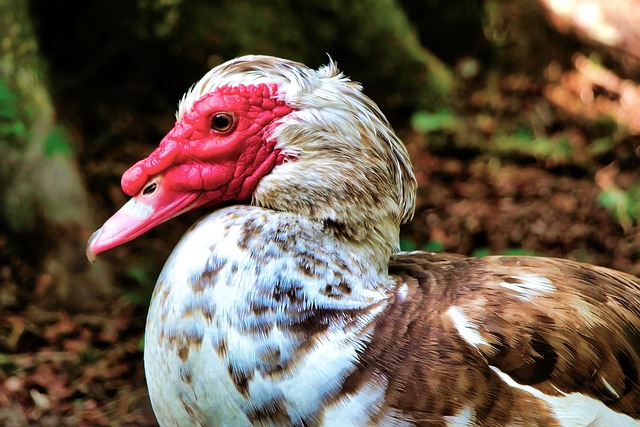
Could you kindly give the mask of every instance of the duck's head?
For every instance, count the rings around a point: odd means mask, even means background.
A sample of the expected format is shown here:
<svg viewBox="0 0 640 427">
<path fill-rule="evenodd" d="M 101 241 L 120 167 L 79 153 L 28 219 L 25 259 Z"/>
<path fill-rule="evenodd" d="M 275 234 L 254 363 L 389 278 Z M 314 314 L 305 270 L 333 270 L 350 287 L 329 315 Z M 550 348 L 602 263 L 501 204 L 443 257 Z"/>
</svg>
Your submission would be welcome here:
<svg viewBox="0 0 640 427">
<path fill-rule="evenodd" d="M 204 206 L 213 206 L 230 201 L 249 201 L 253 204 L 274 210 L 291 212 L 341 228 L 346 235 L 354 239 L 384 240 L 390 248 L 397 246 L 398 226 L 412 217 L 416 185 L 408 154 L 377 105 L 362 93 L 360 85 L 344 77 L 333 62 L 314 71 L 302 64 L 270 56 L 244 56 L 222 64 L 211 70 L 185 94 L 179 105 L 176 124 L 149 156 L 133 165 L 122 177 L 122 189 L 132 198 L 99 229 L 92 236 L 87 245 L 87 255 L 91 261 L 97 254 L 131 240 L 159 224 L 183 213 Z"/>
</svg>

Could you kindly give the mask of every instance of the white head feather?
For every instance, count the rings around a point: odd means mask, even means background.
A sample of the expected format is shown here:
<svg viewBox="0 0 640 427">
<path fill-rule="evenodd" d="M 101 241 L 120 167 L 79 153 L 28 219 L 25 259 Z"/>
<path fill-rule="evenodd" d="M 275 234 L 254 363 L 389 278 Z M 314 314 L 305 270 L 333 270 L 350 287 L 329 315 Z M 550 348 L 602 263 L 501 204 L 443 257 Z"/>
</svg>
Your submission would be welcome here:
<svg viewBox="0 0 640 427">
<path fill-rule="evenodd" d="M 409 220 L 413 214 L 416 184 L 407 151 L 376 104 L 362 93 L 361 85 L 346 78 L 332 61 L 315 71 L 300 63 L 268 56 L 244 56 L 219 65 L 210 71 L 186 93 L 179 105 L 177 116 L 179 122 L 198 99 L 219 87 L 241 85 L 274 84 L 278 86 L 277 97 L 295 110 L 280 120 L 270 137 L 277 138 L 276 148 L 297 160 L 283 163 L 262 179 L 253 196 L 253 204 L 280 210 L 286 210 L 328 221 L 343 224 L 360 238 L 372 239 L 371 230 L 389 245 L 396 249 L 399 225 Z"/>
</svg>

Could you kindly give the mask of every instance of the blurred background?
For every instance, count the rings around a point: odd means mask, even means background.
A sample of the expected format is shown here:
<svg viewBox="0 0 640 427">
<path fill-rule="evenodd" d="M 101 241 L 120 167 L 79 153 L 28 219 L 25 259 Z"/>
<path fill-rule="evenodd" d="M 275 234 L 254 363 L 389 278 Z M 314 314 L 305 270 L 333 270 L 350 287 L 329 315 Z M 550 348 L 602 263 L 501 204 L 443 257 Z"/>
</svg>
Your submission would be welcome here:
<svg viewBox="0 0 640 427">
<path fill-rule="evenodd" d="M 251 53 L 276 55 L 303 62 L 315 68 L 333 58 L 346 75 L 364 84 L 365 92 L 379 104 L 409 148 L 420 185 L 415 219 L 402 230 L 402 248 L 457 252 L 474 256 L 489 254 L 529 254 L 562 257 L 640 274 L 640 0 L 423 0 L 300 1 L 122 0 L 82 2 L 58 0 L 0 0 L 0 426 L 83 426 L 156 425 L 147 398 L 142 367 L 142 341 L 147 305 L 159 270 L 181 235 L 203 212 L 196 212 L 165 224 L 130 243 L 103 254 L 93 266 L 85 260 L 85 243 L 92 232 L 127 200 L 119 185 L 121 173 L 137 160 L 146 156 L 173 125 L 176 105 L 185 90 L 213 66 L 239 55 Z"/>
</svg>

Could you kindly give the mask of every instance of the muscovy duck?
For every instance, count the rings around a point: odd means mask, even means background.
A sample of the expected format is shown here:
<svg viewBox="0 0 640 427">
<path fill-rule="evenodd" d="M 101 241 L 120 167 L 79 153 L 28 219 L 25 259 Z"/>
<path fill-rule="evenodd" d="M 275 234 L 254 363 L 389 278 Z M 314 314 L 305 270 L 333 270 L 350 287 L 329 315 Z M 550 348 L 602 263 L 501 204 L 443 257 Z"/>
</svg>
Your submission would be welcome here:
<svg viewBox="0 0 640 427">
<path fill-rule="evenodd" d="M 147 321 L 144 356 L 150 399 L 161 426 L 233 426 L 237 425 L 362 426 L 466 425 L 473 426 L 640 426 L 640 280 L 622 272 L 564 260 L 538 257 L 493 256 L 477 258 L 430 252 L 399 252 L 399 226 L 413 217 L 416 183 L 407 151 L 376 104 L 362 93 L 361 86 L 341 75 L 333 62 L 315 71 L 293 61 L 265 56 L 244 56 L 215 67 L 188 91 L 179 104 L 176 123 L 155 151 L 125 172 L 121 187 L 132 198 L 91 237 L 87 247 L 88 258 L 133 239 L 162 222 L 195 208 L 225 205 L 204 217 L 186 233 L 168 260 L 155 286 Z"/>
</svg>

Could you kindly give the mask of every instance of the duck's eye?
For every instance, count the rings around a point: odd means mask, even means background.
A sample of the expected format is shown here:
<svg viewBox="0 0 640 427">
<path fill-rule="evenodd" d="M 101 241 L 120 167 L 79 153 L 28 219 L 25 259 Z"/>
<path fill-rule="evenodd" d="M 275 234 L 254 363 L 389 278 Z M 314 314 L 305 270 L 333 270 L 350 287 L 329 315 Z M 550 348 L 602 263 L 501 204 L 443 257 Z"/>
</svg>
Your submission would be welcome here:
<svg viewBox="0 0 640 427">
<path fill-rule="evenodd" d="M 157 184 L 154 182 L 147 186 L 143 191 L 143 195 L 149 195 L 154 193 L 157 188 Z"/>
<path fill-rule="evenodd" d="M 233 126 L 235 121 L 233 115 L 228 113 L 216 113 L 211 120 L 211 129 L 217 132 L 226 132 L 230 130 Z"/>
</svg>

